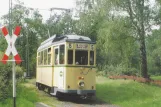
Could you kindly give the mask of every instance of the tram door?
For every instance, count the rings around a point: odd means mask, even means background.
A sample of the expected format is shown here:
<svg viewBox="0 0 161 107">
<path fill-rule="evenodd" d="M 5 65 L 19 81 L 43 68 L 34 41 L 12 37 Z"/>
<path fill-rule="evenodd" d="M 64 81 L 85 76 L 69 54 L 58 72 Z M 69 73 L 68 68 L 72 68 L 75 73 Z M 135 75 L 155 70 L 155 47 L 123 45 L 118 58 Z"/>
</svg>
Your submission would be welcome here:
<svg viewBox="0 0 161 107">
<path fill-rule="evenodd" d="M 64 63 L 60 60 L 63 59 L 61 57 L 63 56 L 61 56 L 63 52 L 63 49 L 60 45 L 60 49 L 59 47 L 55 47 L 55 60 L 54 75 L 57 83 L 55 83 L 57 87 L 61 89 L 62 87 L 63 89 L 64 83 L 64 67 L 59 66 Z"/>
<path fill-rule="evenodd" d="M 59 74 L 59 81 L 58 79 L 59 82 L 58 87 L 61 88 L 65 88 L 63 87 L 64 85 L 64 67 L 60 67 Z"/>
</svg>

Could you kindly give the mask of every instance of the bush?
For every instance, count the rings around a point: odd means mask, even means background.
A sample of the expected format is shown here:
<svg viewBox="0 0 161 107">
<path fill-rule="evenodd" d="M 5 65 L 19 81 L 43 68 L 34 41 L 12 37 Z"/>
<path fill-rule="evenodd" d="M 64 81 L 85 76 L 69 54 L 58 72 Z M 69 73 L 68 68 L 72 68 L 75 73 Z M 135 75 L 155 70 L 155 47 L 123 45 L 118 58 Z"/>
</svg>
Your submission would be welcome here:
<svg viewBox="0 0 161 107">
<path fill-rule="evenodd" d="M 2 101 L 6 99 L 7 98 L 12 96 L 12 64 L 10 63 L 8 63 L 5 65 L 1 63 L 0 64 L 0 101 Z M 20 66 L 16 66 L 15 68 L 16 72 L 16 79 L 19 80 L 23 75 L 23 70 Z"/>
<path fill-rule="evenodd" d="M 18 66 L 15 67 L 16 73 L 16 78 L 18 79 L 22 78 L 22 77 L 24 73 L 22 67 Z"/>
<path fill-rule="evenodd" d="M 139 76 L 139 72 L 137 71 L 140 71 L 135 68 L 128 68 L 123 65 L 120 64 L 120 65 L 115 66 L 111 65 L 107 65 L 102 68 L 104 69 L 96 74 L 98 75 L 105 76 L 120 75 L 130 75 Z"/>
<path fill-rule="evenodd" d="M 3 66 L 1 62 L 0 64 L 0 82 L 1 80 L 0 85 L 0 101 L 1 101 L 9 97 L 10 95 L 11 97 L 12 87 L 11 89 L 11 84 L 12 72 L 11 65 L 10 64 L 4 65 Z"/>
<path fill-rule="evenodd" d="M 135 68 L 127 68 L 126 70 L 122 72 L 122 75 L 135 76 L 140 76 L 140 75 L 137 69 Z"/>
</svg>

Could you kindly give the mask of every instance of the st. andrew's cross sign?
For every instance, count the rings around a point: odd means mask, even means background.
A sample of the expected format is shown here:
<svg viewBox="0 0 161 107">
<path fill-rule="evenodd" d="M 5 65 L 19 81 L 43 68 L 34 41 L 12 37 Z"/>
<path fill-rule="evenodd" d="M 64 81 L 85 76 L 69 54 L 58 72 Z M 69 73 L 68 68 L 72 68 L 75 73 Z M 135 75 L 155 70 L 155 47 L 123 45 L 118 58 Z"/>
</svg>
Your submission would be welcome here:
<svg viewBox="0 0 161 107">
<path fill-rule="evenodd" d="M 15 47 L 15 42 L 20 33 L 21 27 L 19 26 L 18 25 L 15 29 L 15 30 L 12 36 L 10 36 L 6 27 L 4 27 L 2 28 L 2 32 L 5 37 L 6 41 L 7 41 L 8 45 L 7 49 L 2 59 L 2 63 L 6 64 L 9 58 L 9 56 L 11 52 L 14 57 L 16 63 L 19 64 L 22 62 L 22 61 Z"/>
<path fill-rule="evenodd" d="M 6 27 L 4 27 L 2 28 L 2 32 L 8 44 L 7 50 L 6 51 L 2 59 L 2 63 L 6 64 L 9 58 L 9 54 L 10 56 L 11 52 L 14 58 L 14 60 L 9 60 L 13 62 L 12 64 L 13 66 L 12 65 L 13 77 L 13 107 L 16 107 L 16 77 L 15 66 L 15 62 L 18 64 L 20 64 L 22 61 L 15 47 L 15 42 L 20 33 L 21 28 L 18 26 L 15 28 L 15 30 L 12 36 L 10 36 Z"/>
</svg>

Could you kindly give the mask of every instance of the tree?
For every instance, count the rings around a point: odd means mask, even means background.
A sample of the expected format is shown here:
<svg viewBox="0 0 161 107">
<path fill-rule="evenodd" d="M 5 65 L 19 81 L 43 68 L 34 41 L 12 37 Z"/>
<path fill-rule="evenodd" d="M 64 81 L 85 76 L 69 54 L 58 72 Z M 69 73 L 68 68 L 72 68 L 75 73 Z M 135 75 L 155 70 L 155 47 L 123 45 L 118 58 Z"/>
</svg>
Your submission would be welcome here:
<svg viewBox="0 0 161 107">
<path fill-rule="evenodd" d="M 101 65 L 105 66 L 105 69 L 108 69 L 108 67 L 106 67 L 106 65 L 110 66 L 111 65 L 115 67 L 116 68 L 121 65 L 126 71 L 130 69 L 134 68 L 138 69 L 138 60 L 136 60 L 138 57 L 139 56 L 137 50 L 138 47 L 137 42 L 136 42 L 134 37 L 132 36 L 130 36 L 132 32 L 131 28 L 130 30 L 130 25 L 126 20 L 125 18 L 120 18 L 122 19 L 117 18 L 112 21 L 110 21 L 104 20 L 104 24 L 99 28 L 98 35 L 97 45 L 98 49 L 97 54 L 97 63 L 98 61 L 100 66 Z M 121 74 L 121 71 L 120 72 Z"/>
<path fill-rule="evenodd" d="M 153 12 L 152 8 L 150 8 L 149 0 L 129 0 L 119 1 L 115 0 L 114 4 L 115 3 L 117 7 L 116 12 L 119 9 L 121 9 L 120 13 L 121 12 L 126 12 L 127 14 L 127 16 L 126 16 L 131 23 L 131 26 L 135 33 L 133 34 L 137 39 L 139 41 L 140 47 L 140 57 L 141 63 L 140 61 L 141 67 L 141 75 L 146 78 L 148 77 L 147 60 L 145 40 L 146 33 L 149 31 L 151 31 L 151 26 L 154 24 L 152 20 L 154 18 L 155 14 Z"/>
<path fill-rule="evenodd" d="M 21 31 L 20 36 L 16 41 L 16 47 L 22 59 L 24 60 L 21 65 L 22 67 L 27 69 L 28 67 L 26 66 L 28 62 L 29 64 L 29 70 L 33 72 L 30 73 L 35 74 L 36 66 L 36 57 L 37 49 L 40 44 L 43 40 L 48 38 L 47 32 L 46 25 L 43 23 L 41 14 L 36 10 L 31 9 L 24 7 L 24 5 L 20 3 L 20 4 L 15 5 L 12 10 L 12 21 L 11 23 L 12 29 L 16 26 L 21 26 Z M 4 24 L 8 25 L 9 19 L 9 15 L 7 14 L 2 17 Z M 28 53 L 26 52 L 27 48 L 29 50 Z M 28 46 L 27 44 L 27 39 L 29 42 Z M 29 61 L 29 62 L 26 61 L 30 60 Z M 30 16 L 32 17 L 27 17 Z"/>
<path fill-rule="evenodd" d="M 68 12 L 63 12 L 63 13 L 59 15 L 57 14 L 52 15 L 46 22 L 48 28 L 50 32 L 50 35 L 59 34 L 57 35 L 68 34 L 73 33 L 73 28 L 74 30 L 73 24 L 74 26 L 73 22 L 74 23 L 72 18 L 72 14 L 71 13 L 67 11 Z"/>
<path fill-rule="evenodd" d="M 159 74 L 160 76 L 161 72 L 161 38 L 160 40 L 161 29 L 157 30 L 154 30 L 152 33 L 152 35 L 148 36 L 146 40 L 147 42 L 147 49 L 148 61 L 148 65 L 149 73 L 153 75 L 157 75 Z"/>
<path fill-rule="evenodd" d="M 97 40 L 97 33 L 101 25 L 105 19 L 108 20 L 111 18 L 110 13 L 111 5 L 109 3 L 110 0 L 77 0 L 77 9 L 76 7 L 78 18 L 79 16 L 79 19 L 75 25 L 75 30 L 74 30 L 76 34 L 87 36 L 91 38 L 93 40 Z"/>
</svg>

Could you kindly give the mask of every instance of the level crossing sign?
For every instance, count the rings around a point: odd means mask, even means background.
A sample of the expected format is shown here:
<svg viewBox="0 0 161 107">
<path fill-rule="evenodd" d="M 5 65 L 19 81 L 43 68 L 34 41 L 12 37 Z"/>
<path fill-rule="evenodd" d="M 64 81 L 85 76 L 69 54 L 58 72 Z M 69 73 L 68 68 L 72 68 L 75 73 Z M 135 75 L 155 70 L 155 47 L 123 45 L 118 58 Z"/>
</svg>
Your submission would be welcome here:
<svg viewBox="0 0 161 107">
<path fill-rule="evenodd" d="M 10 56 L 11 52 L 14 57 L 14 61 L 18 64 L 20 64 L 22 61 L 15 47 L 15 42 L 20 33 L 21 27 L 19 26 L 18 25 L 15 29 L 15 30 L 12 36 L 10 36 L 6 27 L 4 27 L 2 28 L 2 32 L 8 44 L 7 50 L 6 51 L 2 59 L 2 63 L 6 64 L 9 58 L 9 54 Z"/>
</svg>

